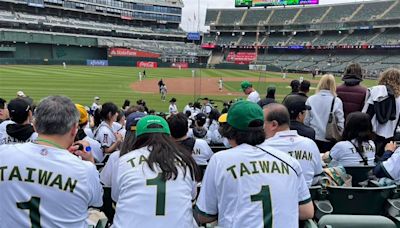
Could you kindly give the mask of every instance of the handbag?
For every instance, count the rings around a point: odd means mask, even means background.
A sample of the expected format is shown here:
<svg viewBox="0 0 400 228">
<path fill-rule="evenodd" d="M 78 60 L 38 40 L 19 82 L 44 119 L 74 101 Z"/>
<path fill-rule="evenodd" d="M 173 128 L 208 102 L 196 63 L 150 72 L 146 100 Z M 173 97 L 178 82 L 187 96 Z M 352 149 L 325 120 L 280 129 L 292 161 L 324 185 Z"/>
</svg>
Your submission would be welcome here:
<svg viewBox="0 0 400 228">
<path fill-rule="evenodd" d="M 336 142 L 341 140 L 342 136 L 341 135 L 341 129 L 338 125 L 337 123 L 337 119 L 333 111 L 334 105 L 334 104 L 336 97 L 334 97 L 332 102 L 328 120 L 326 127 L 326 131 L 325 138 L 330 141 L 332 142 Z"/>
</svg>

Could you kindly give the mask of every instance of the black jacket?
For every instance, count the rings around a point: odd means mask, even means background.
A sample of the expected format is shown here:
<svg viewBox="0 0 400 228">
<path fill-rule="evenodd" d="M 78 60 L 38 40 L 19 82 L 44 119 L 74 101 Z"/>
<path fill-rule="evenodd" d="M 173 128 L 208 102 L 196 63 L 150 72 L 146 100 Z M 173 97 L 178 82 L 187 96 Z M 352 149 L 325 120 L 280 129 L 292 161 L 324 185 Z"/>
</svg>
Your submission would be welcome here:
<svg viewBox="0 0 400 228">
<path fill-rule="evenodd" d="M 315 140 L 315 130 L 312 128 L 308 126 L 304 125 L 304 124 L 294 120 L 291 120 L 290 125 L 290 129 L 293 130 L 297 130 L 298 134 L 304 137 L 311 138 L 309 139 Z"/>
</svg>

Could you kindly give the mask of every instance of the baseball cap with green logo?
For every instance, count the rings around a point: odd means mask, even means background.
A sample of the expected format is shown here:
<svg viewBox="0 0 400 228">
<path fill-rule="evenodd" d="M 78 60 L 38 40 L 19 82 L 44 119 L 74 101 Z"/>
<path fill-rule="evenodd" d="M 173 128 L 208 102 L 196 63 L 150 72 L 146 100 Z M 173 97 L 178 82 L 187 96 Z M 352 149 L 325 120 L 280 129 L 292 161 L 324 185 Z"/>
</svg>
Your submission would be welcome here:
<svg viewBox="0 0 400 228">
<path fill-rule="evenodd" d="M 248 81 L 244 81 L 241 83 L 241 87 L 243 91 L 250 87 L 252 87 L 252 84 Z"/>
<path fill-rule="evenodd" d="M 165 119 L 161 117 L 153 115 L 149 115 L 140 119 L 136 126 L 136 135 L 137 137 L 144 134 L 155 133 L 162 133 L 170 135 L 170 131 L 169 126 Z M 156 126 L 150 126 L 154 124 Z"/>
<path fill-rule="evenodd" d="M 240 130 L 246 131 L 252 129 L 250 128 L 258 127 L 262 127 L 264 122 L 264 116 L 263 111 L 259 105 L 255 103 L 247 101 L 241 101 L 237 102 L 229 109 L 227 117 L 227 123 L 234 128 Z M 256 126 L 253 125 L 254 121 L 255 121 L 258 120 Z"/>
</svg>

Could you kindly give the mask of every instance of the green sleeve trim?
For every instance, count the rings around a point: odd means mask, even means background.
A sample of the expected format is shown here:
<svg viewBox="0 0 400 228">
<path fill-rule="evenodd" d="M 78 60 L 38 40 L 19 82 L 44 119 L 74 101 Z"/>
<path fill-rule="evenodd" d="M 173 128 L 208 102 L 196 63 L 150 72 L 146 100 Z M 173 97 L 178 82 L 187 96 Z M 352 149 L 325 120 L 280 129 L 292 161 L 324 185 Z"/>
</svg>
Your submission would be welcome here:
<svg viewBox="0 0 400 228">
<path fill-rule="evenodd" d="M 380 165 L 383 171 L 387 177 L 393 180 L 395 179 L 389 174 L 389 173 L 386 169 L 383 163 L 380 164 Z"/>
<path fill-rule="evenodd" d="M 197 206 L 196 204 L 194 208 L 194 209 L 196 213 L 197 213 L 201 215 L 206 217 L 213 218 L 218 216 L 218 214 L 214 215 L 210 214 L 207 214 L 207 213 L 200 210 Z"/>
<path fill-rule="evenodd" d="M 308 203 L 312 201 L 312 198 L 311 197 L 307 199 L 299 202 L 299 205 L 303 205 Z"/>
</svg>

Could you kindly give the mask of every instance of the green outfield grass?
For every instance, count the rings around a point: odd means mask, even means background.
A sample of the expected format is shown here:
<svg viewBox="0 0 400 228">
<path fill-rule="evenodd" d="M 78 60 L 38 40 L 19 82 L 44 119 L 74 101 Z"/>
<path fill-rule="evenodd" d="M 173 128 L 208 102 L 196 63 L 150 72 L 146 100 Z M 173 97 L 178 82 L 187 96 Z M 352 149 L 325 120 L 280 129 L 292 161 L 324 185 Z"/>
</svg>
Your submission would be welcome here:
<svg viewBox="0 0 400 228">
<path fill-rule="evenodd" d="M 150 108 L 159 111 L 167 111 L 168 107 L 168 102 L 161 102 L 158 94 L 142 94 L 134 91 L 128 86 L 132 83 L 138 80 L 137 74 L 143 69 L 128 67 L 102 67 L 68 66 L 67 70 L 59 66 L 0 66 L 0 97 L 10 100 L 16 96 L 16 92 L 20 90 L 24 91 L 27 95 L 33 98 L 36 102 L 49 95 L 65 95 L 71 98 L 74 102 L 86 105 L 91 105 L 94 96 L 100 96 L 102 102 L 111 101 L 121 106 L 124 100 L 128 99 L 134 102 L 139 99 L 144 99 Z M 289 84 L 291 79 L 298 78 L 302 76 L 306 79 L 311 79 L 311 75 L 290 74 L 286 80 L 288 82 L 278 83 L 266 83 L 266 78 L 281 78 L 281 73 L 265 73 L 235 70 L 222 70 L 202 69 L 196 71 L 196 76 L 217 78 L 234 77 L 239 77 L 245 80 L 249 77 L 261 79 L 254 82 L 255 86 L 263 97 L 267 87 L 272 85 L 277 88 L 277 97 L 280 101 L 284 96 L 290 92 Z M 182 70 L 165 68 L 147 69 L 146 72 L 149 78 L 176 78 L 191 77 L 191 69 Z M 178 95 L 170 93 L 167 98 L 176 97 L 178 100 L 178 108 L 181 109 L 190 101 L 194 100 L 193 95 Z M 223 86 L 230 91 L 235 92 L 240 92 L 240 82 L 225 81 Z M 230 96 L 215 96 L 211 99 L 226 100 L 230 100 L 236 98 L 245 98 L 244 94 L 238 97 Z M 362 83 L 368 87 L 376 85 L 376 81 L 367 80 Z"/>
</svg>

